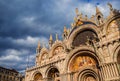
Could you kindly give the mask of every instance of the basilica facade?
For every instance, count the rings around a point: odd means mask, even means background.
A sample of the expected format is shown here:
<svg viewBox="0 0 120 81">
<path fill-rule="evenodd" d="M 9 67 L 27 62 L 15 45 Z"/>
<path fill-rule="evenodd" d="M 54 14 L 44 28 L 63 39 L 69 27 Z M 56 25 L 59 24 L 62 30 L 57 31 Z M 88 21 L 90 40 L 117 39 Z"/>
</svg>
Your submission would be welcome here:
<svg viewBox="0 0 120 81">
<path fill-rule="evenodd" d="M 105 18 L 101 11 L 100 11 L 98 7 L 96 7 L 96 14 L 91 16 L 91 18 L 88 18 L 86 14 L 85 17 L 83 14 L 78 12 L 80 11 L 76 7 L 76 15 L 74 19 L 74 22 L 72 23 L 70 28 L 66 28 L 64 25 L 63 34 L 63 40 L 59 40 L 57 34 L 56 35 L 56 39 L 54 42 L 51 34 L 50 36 L 49 43 L 49 48 L 43 47 L 42 48 L 39 41 L 38 46 L 36 50 L 36 63 L 34 67 L 27 68 L 26 71 L 25 77 L 25 81 L 120 81 L 120 11 L 116 9 L 114 9 L 110 3 L 108 3 L 109 13 L 109 15 Z"/>
</svg>

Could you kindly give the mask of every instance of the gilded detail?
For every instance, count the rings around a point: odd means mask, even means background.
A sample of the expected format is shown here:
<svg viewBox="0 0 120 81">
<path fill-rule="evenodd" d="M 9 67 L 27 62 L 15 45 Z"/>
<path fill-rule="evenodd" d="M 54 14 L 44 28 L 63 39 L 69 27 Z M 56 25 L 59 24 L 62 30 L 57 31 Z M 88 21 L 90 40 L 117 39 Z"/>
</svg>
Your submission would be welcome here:
<svg viewBox="0 0 120 81">
<path fill-rule="evenodd" d="M 78 56 L 72 60 L 72 63 L 71 61 L 69 68 L 70 66 L 70 71 L 77 71 L 82 68 L 86 66 L 96 67 L 94 66 L 96 66 L 96 62 L 92 57 L 86 56 Z"/>
</svg>

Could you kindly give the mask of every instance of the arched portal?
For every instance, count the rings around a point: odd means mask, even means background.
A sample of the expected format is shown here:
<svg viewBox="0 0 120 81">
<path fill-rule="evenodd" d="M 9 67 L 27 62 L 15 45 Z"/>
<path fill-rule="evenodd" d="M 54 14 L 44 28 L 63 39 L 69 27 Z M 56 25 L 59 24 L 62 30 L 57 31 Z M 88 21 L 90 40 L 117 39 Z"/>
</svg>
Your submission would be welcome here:
<svg viewBox="0 0 120 81">
<path fill-rule="evenodd" d="M 99 78 L 97 77 L 99 77 L 97 73 L 91 69 L 84 69 L 82 72 L 81 70 L 78 76 L 78 80 L 76 81 L 99 81 Z"/>
<path fill-rule="evenodd" d="M 99 67 L 99 60 L 96 55 L 91 52 L 87 51 L 81 51 L 83 52 L 78 52 L 74 53 L 74 54 L 70 59 L 68 63 L 68 71 L 70 74 L 70 76 L 69 76 L 71 80 L 72 81 L 76 81 L 74 80 L 79 81 L 99 81 L 100 77 L 99 72 L 100 68 Z"/>
<path fill-rule="evenodd" d="M 34 81 L 42 81 L 43 78 L 41 73 L 36 73 L 34 76 Z"/>
<path fill-rule="evenodd" d="M 60 81 L 60 76 L 59 72 L 57 68 L 51 68 L 48 73 L 48 81 Z"/>
</svg>

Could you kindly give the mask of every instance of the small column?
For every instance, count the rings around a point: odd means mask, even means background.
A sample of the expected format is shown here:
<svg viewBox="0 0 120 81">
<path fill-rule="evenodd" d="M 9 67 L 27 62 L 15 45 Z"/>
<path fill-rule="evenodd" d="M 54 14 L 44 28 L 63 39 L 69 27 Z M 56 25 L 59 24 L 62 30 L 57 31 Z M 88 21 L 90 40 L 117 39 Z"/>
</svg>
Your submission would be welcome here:
<svg viewBox="0 0 120 81">
<path fill-rule="evenodd" d="M 107 79 L 108 77 L 108 73 L 106 65 L 105 64 L 105 69 L 106 73 L 105 74 Z"/>
<path fill-rule="evenodd" d="M 110 71 L 110 75 L 112 76 L 109 77 L 113 77 L 113 73 L 112 68 L 110 63 L 109 67 Z"/>
<path fill-rule="evenodd" d="M 99 71 L 98 71 L 100 75 L 100 79 L 103 81 L 103 74 L 102 69 L 101 67 Z"/>
<path fill-rule="evenodd" d="M 101 66 L 101 73 L 104 80 L 105 78 L 105 72 L 104 74 L 103 66 Z"/>
<path fill-rule="evenodd" d="M 106 66 L 108 73 L 107 71 L 108 75 L 108 78 L 112 77 L 111 76 L 111 72 L 110 74 L 111 70 L 110 72 L 110 67 L 108 63 Z"/>
<path fill-rule="evenodd" d="M 119 73 L 117 63 L 115 63 L 114 66 L 116 74 L 116 76 L 119 76 Z"/>
<path fill-rule="evenodd" d="M 113 73 L 114 78 L 116 76 L 115 71 L 113 66 L 115 65 L 111 64 L 111 69 Z"/>
</svg>

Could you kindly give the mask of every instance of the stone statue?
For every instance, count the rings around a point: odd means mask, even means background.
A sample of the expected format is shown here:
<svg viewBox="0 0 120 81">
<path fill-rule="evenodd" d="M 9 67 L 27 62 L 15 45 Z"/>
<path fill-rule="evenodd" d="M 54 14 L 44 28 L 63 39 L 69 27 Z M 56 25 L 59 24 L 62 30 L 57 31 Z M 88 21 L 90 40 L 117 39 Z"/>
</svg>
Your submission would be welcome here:
<svg viewBox="0 0 120 81">
<path fill-rule="evenodd" d="M 113 11 L 113 8 L 111 4 L 109 2 L 108 5 L 111 11 Z"/>
</svg>

